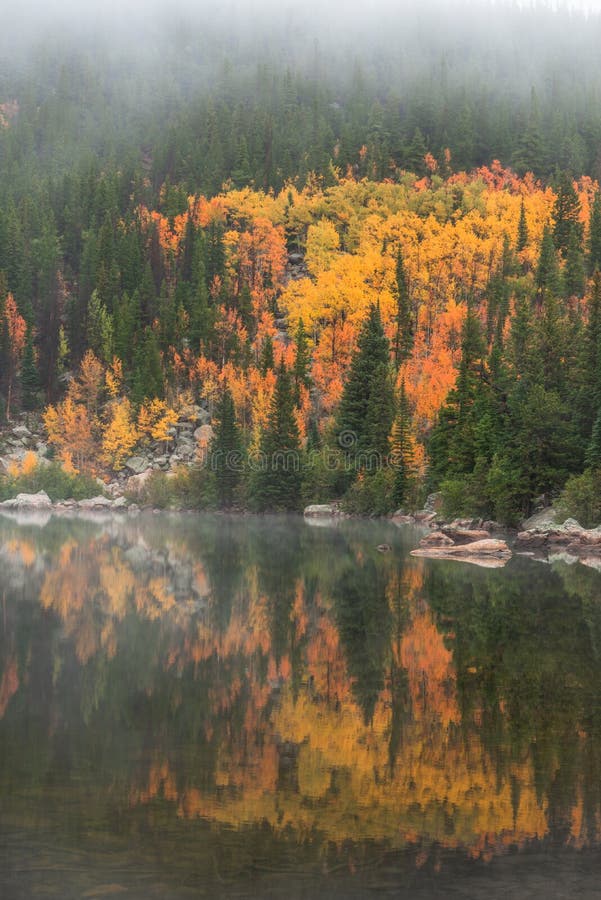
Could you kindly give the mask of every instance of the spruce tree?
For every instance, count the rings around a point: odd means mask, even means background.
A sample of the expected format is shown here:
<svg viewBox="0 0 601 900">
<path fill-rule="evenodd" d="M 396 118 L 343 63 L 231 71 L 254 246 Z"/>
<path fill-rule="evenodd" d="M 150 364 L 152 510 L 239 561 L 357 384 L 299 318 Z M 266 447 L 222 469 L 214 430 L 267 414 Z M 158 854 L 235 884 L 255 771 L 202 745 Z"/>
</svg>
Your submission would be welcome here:
<svg viewBox="0 0 601 900">
<path fill-rule="evenodd" d="M 134 359 L 134 377 L 132 393 L 133 404 L 139 405 L 147 398 L 151 399 L 157 397 L 161 399 L 164 395 L 164 384 L 161 357 L 156 336 L 152 329 L 146 328 L 142 339 L 137 347 Z"/>
<path fill-rule="evenodd" d="M 295 337 L 296 351 L 294 368 L 295 401 L 298 405 L 301 385 L 309 390 L 311 383 L 309 372 L 310 366 L 310 355 L 307 338 L 302 318 L 300 318 L 297 327 Z"/>
<path fill-rule="evenodd" d="M 522 196 L 520 208 L 520 214 L 517 233 L 516 244 L 515 248 L 518 253 L 522 251 L 527 245 L 529 236 L 525 210 L 524 198 Z"/>
<path fill-rule="evenodd" d="M 401 382 L 398 405 L 398 409 L 393 428 L 391 444 L 391 461 L 394 467 L 393 501 L 395 508 L 400 508 L 407 504 L 414 467 L 414 447 L 412 433 L 411 415 L 404 378 Z"/>
<path fill-rule="evenodd" d="M 588 243 L 588 247 L 587 264 L 590 275 L 597 269 L 601 269 L 601 189 L 598 189 L 595 194 L 590 217 Z"/>
<path fill-rule="evenodd" d="M 586 451 L 585 463 L 588 468 L 597 469 L 601 468 L 601 407 L 596 417 L 590 441 Z"/>
<path fill-rule="evenodd" d="M 413 347 L 414 335 L 414 326 L 409 294 L 408 281 L 400 248 L 399 248 L 396 261 L 395 282 L 395 292 L 397 305 L 395 329 L 394 350 L 394 357 L 397 368 L 409 358 Z"/>
<path fill-rule="evenodd" d="M 40 386 L 38 370 L 37 369 L 32 331 L 29 329 L 27 335 L 22 362 L 20 374 L 20 378 L 23 408 L 27 411 L 31 411 L 36 408 Z"/>
<path fill-rule="evenodd" d="M 260 440 L 260 456 L 251 480 L 250 493 L 252 505 L 259 511 L 272 510 L 296 510 L 300 507 L 302 474 L 301 467 L 301 452 L 298 425 L 296 420 L 292 379 L 282 360 L 278 369 L 274 395 L 267 423 Z"/>
<path fill-rule="evenodd" d="M 554 222 L 553 237 L 555 248 L 565 256 L 567 252 L 570 238 L 570 233 L 573 228 L 577 229 L 581 238 L 582 230 L 579 220 L 580 204 L 572 179 L 568 173 L 562 172 L 559 178 L 556 201 L 554 206 L 553 215 Z"/>
<path fill-rule="evenodd" d="M 241 468 L 242 462 L 240 433 L 236 420 L 233 399 L 229 389 L 224 389 L 216 408 L 216 426 L 215 435 L 211 447 L 211 466 L 216 478 L 217 492 L 218 501 L 221 508 L 228 508 L 233 505 L 237 488 L 241 479 Z"/>
<path fill-rule="evenodd" d="M 543 299 L 548 291 L 557 295 L 559 288 L 559 270 L 556 249 L 550 225 L 546 225 L 543 230 L 536 276 L 536 285 L 541 299 Z"/>
<path fill-rule="evenodd" d="M 336 419 L 335 434 L 341 447 L 346 451 L 347 460 L 358 454 L 371 451 L 375 428 L 378 433 L 382 432 L 381 423 L 375 423 L 373 411 L 370 415 L 371 405 L 376 402 L 376 392 L 382 388 L 382 372 L 389 367 L 389 345 L 383 329 L 379 309 L 372 305 L 359 333 L 356 350 L 351 361 Z M 388 417 L 390 413 L 387 403 L 381 411 Z M 390 429 L 391 416 L 388 423 Z"/>
<path fill-rule="evenodd" d="M 259 367 L 263 377 L 267 372 L 269 370 L 275 370 L 274 350 L 273 341 L 271 335 L 268 334 L 263 341 L 260 354 Z"/>
<path fill-rule="evenodd" d="M 582 297 L 585 289 L 585 272 L 584 257 L 581 246 L 581 234 L 580 229 L 573 226 L 571 227 L 566 254 L 566 261 L 564 275 L 564 284 L 566 297 Z"/>
</svg>

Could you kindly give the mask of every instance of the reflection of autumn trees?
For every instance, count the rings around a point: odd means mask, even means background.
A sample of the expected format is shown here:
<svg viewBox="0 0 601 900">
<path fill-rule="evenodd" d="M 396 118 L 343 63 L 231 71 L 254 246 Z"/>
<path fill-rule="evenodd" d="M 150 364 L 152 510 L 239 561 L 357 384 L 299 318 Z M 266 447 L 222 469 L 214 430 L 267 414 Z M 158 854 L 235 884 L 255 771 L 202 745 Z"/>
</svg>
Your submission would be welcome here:
<svg viewBox="0 0 601 900">
<path fill-rule="evenodd" d="M 382 526 L 345 523 L 337 530 L 310 529 L 301 522 L 191 519 L 192 527 L 162 520 L 79 533 L 51 525 L 39 535 L 12 533 L 2 548 L 5 629 L 0 636 L 0 785 L 31 768 L 47 779 L 60 761 L 69 771 L 92 757 L 101 760 L 94 802 L 101 806 L 110 797 L 127 814 L 165 804 L 166 813 L 186 821 L 198 817 L 235 827 L 268 823 L 274 834 L 320 835 L 341 846 L 345 841 L 381 840 L 393 847 L 420 844 L 421 858 L 436 857 L 438 846 L 485 857 L 535 838 L 547 837 L 563 845 L 598 842 L 601 826 L 600 614 L 595 601 L 599 575 L 534 568 L 524 561 L 504 573 L 405 559 L 396 537 Z M 379 555 L 374 549 L 379 527 L 393 544 L 393 553 Z M 36 720 L 36 751 L 26 730 L 28 714 Z M 536 591 L 524 590 L 537 577 Z"/>
</svg>

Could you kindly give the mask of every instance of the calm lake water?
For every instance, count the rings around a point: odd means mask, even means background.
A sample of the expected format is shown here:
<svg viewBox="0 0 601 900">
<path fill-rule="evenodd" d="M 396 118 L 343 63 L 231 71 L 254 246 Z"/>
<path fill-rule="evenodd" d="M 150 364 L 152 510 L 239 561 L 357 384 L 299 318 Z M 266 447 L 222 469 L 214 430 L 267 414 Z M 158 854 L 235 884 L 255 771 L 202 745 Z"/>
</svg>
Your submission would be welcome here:
<svg viewBox="0 0 601 900">
<path fill-rule="evenodd" d="M 312 527 L 298 518 L 240 518 L 164 515 L 89 522 L 63 519 L 0 521 L 0 898 L 160 898 L 233 897 L 568 898 L 601 896 L 601 575 L 589 567 L 514 558 L 502 570 L 409 557 L 419 535 L 387 523 L 342 522 L 336 527 Z"/>
</svg>

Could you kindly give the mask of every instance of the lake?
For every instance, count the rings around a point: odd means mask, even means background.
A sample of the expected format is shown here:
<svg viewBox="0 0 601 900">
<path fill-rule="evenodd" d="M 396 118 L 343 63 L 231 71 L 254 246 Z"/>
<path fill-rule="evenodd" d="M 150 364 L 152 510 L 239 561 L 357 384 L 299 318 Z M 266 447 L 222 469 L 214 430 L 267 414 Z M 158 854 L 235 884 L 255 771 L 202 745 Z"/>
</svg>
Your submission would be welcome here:
<svg viewBox="0 0 601 900">
<path fill-rule="evenodd" d="M 147 514 L 85 521 L 61 517 L 0 520 L 0 898 L 177 898 L 212 897 L 358 898 L 601 897 L 601 574 L 580 564 L 542 563 L 516 556 L 502 569 L 409 557 L 420 533 L 388 522 L 343 521 L 332 527 L 306 524 L 301 518 Z"/>
</svg>

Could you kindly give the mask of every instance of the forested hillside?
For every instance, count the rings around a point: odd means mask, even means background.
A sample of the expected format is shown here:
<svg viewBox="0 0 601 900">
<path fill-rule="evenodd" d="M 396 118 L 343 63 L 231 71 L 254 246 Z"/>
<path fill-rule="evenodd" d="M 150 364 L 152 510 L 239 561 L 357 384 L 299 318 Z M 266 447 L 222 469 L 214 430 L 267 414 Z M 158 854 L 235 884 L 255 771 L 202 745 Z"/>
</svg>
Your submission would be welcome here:
<svg viewBox="0 0 601 900">
<path fill-rule="evenodd" d="M 418 504 L 429 490 L 442 487 L 448 510 L 476 512 L 511 523 L 530 512 L 538 496 L 558 493 L 567 482 L 592 521 L 601 455 L 601 113 L 600 17 L 504 7 L 464 10 L 425 4 L 419 13 L 366 15 L 330 9 L 317 30 L 309 9 L 249 15 L 233 6 L 206 20 L 186 14 L 128 20 L 115 32 L 75 16 L 65 28 L 58 22 L 3 31 L 0 79 L 0 413 L 6 422 L 43 413 L 50 449 L 69 471 L 112 478 L 143 445 L 169 446 L 177 420 L 198 410 L 212 422 L 196 449 L 213 463 L 174 478 L 189 503 L 296 510 L 306 501 L 342 498 L 351 511 L 384 513 Z"/>
</svg>

